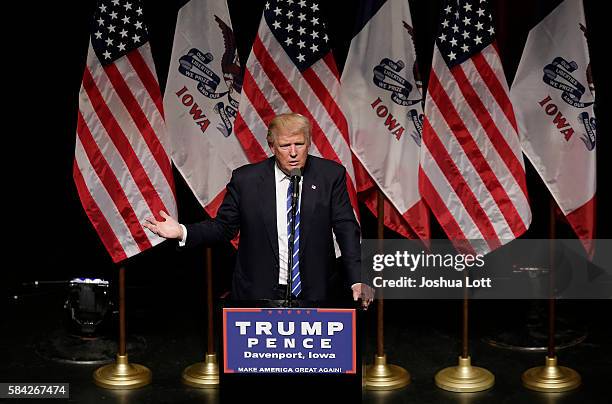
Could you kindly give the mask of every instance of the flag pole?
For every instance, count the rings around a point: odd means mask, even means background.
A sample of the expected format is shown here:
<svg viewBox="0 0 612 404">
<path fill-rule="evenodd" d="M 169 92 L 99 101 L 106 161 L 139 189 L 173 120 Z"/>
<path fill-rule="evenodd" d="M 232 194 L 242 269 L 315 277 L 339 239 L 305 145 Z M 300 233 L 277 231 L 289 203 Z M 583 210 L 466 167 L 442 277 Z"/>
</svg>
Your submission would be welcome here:
<svg viewBox="0 0 612 404">
<path fill-rule="evenodd" d="M 466 286 L 464 288 L 463 308 L 462 323 L 462 353 L 461 358 L 469 358 L 468 326 L 469 304 L 469 300 Z"/>
<path fill-rule="evenodd" d="M 471 365 L 471 357 L 469 354 L 469 297 L 467 285 L 467 275 L 464 271 L 462 310 L 462 345 L 461 354 L 458 359 L 458 365 L 445 368 L 436 373 L 435 378 L 435 382 L 438 387 L 444 390 L 456 392 L 474 392 L 483 391 L 493 387 L 495 380 L 494 375 L 488 370 L 484 368 Z"/>
<path fill-rule="evenodd" d="M 183 383 L 192 387 L 201 388 L 217 388 L 219 385 L 219 368 L 214 343 L 214 314 L 213 299 L 212 276 L 212 248 L 206 247 L 206 277 L 207 287 L 206 291 L 207 295 L 207 351 L 204 362 L 199 362 L 189 366 L 183 371 L 182 378 Z"/>
<path fill-rule="evenodd" d="M 549 263 L 550 267 L 549 276 L 549 304 L 548 347 L 544 365 L 531 368 L 525 371 L 522 375 L 522 380 L 524 387 L 531 390 L 543 392 L 561 392 L 573 390 L 577 388 L 581 385 L 581 375 L 573 369 L 557 365 L 555 337 L 556 309 L 556 301 L 554 293 L 555 281 L 555 256 L 556 248 L 555 244 L 556 234 L 556 202 L 551 195 L 550 202 L 550 211 L 549 228 L 550 250 Z"/>
<path fill-rule="evenodd" d="M 399 366 L 387 363 L 386 355 L 384 351 L 384 300 L 381 293 L 376 300 L 377 318 L 377 329 L 376 352 L 374 359 L 374 364 L 366 367 L 365 385 L 367 390 L 391 390 L 401 388 L 409 384 L 411 379 L 408 371 Z M 377 237 L 379 241 L 379 250 L 383 250 L 384 230 L 384 195 L 379 188 L 377 194 Z"/>
<path fill-rule="evenodd" d="M 125 297 L 125 267 L 123 264 L 119 266 L 119 336 L 118 353 L 116 357 L 116 362 L 101 367 L 95 370 L 93 376 L 95 384 L 103 388 L 110 389 L 134 389 L 148 385 L 151 381 L 151 371 L 145 366 L 133 363 L 129 363 L 126 346 L 126 320 Z"/>
<path fill-rule="evenodd" d="M 435 382 L 438 387 L 444 390 L 456 392 L 474 392 L 483 391 L 493 387 L 495 380 L 494 375 L 489 371 L 481 367 L 472 366 L 469 351 L 468 323 L 469 315 L 469 301 L 468 290 L 464 278 L 463 287 L 464 295 L 462 305 L 462 352 L 458 359 L 458 365 L 445 368 L 436 373 L 435 378 Z M 464 272 L 464 277 L 468 276 Z"/>
</svg>

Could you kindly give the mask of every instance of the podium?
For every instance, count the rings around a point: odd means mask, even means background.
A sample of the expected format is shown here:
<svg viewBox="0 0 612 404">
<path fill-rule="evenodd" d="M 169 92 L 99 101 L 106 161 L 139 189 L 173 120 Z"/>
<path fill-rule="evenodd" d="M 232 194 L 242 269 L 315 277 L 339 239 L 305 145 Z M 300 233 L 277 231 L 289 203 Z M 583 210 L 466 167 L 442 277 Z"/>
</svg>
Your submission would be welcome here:
<svg viewBox="0 0 612 404">
<path fill-rule="evenodd" d="M 347 402 L 360 402 L 362 385 L 361 346 L 364 334 L 361 330 L 363 312 L 353 303 L 294 301 L 293 307 L 283 307 L 284 300 L 259 300 L 255 301 L 224 301 L 219 314 L 223 322 L 222 331 L 222 346 L 220 350 L 220 398 L 222 403 L 253 402 L 280 403 L 311 402 L 327 402 L 333 399 L 341 399 Z"/>
</svg>

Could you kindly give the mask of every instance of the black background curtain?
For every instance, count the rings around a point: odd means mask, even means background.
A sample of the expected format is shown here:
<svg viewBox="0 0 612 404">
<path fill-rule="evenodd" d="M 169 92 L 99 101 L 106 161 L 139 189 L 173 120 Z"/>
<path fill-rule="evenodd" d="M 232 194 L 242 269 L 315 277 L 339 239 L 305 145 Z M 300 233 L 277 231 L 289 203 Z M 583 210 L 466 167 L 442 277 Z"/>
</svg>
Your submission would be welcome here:
<svg viewBox="0 0 612 404">
<path fill-rule="evenodd" d="M 3 141 L 4 145 L 4 199 L 8 204 L 3 213 L 3 255 L 4 261 L 2 289 L 7 295 L 19 289 L 21 284 L 36 279 L 68 279 L 78 276 L 113 278 L 116 270 L 81 206 L 72 178 L 78 95 L 89 42 L 89 28 L 96 1 L 24 2 L 14 10 L 3 4 L 5 21 L 3 64 L 6 69 L 3 86 L 5 102 Z M 592 68 L 597 95 L 598 173 L 598 238 L 610 238 L 610 222 L 606 156 L 611 150 L 609 135 L 610 82 L 606 64 L 605 1 L 584 0 Z M 128 261 L 129 285 L 157 285 L 161 288 L 201 294 L 204 254 L 200 249 L 178 254 L 171 243 L 166 243 Z M 539 0 L 497 1 L 493 2 L 497 24 L 498 42 L 507 78 L 511 83 L 529 30 L 543 10 L 551 9 L 559 1 Z M 150 42 L 160 84 L 163 92 L 168 71 L 177 13 L 183 1 L 145 1 L 144 16 L 150 32 Z M 415 31 L 417 55 L 422 77 L 427 83 L 441 1 L 411 0 L 410 4 Z M 353 32 L 359 1 L 349 0 L 321 1 L 322 10 L 327 14 L 337 63 L 342 70 Z M 229 7 L 242 65 L 245 66 L 266 0 L 229 0 Z M 549 192 L 526 160 L 533 222 L 525 237 L 547 238 Z M 175 169 L 180 219 L 183 223 L 204 219 L 204 212 Z M 215 257 L 217 287 L 221 290 L 227 285 L 233 265 L 233 250 L 230 245 L 217 250 Z M 375 219 L 361 206 L 364 237 L 375 237 Z M 567 225 L 559 225 L 559 237 L 575 237 Z M 444 234 L 432 219 L 434 237 L 444 238 Z"/>
</svg>

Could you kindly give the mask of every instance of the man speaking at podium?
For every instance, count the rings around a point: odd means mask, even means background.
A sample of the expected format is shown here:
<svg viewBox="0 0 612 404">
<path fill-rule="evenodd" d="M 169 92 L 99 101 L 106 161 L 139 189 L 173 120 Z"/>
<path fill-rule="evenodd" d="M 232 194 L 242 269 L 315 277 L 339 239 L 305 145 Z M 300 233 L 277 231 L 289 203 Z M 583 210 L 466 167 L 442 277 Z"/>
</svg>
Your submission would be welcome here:
<svg viewBox="0 0 612 404">
<path fill-rule="evenodd" d="M 346 280 L 351 287 L 354 301 L 360 299 L 366 308 L 373 299 L 373 290 L 361 282 L 360 230 L 350 203 L 346 185 L 345 168 L 336 162 L 308 155 L 311 142 L 311 125 L 308 119 L 296 112 L 276 116 L 269 124 L 267 141 L 274 156 L 259 163 L 245 165 L 233 171 L 225 197 L 216 218 L 189 225 L 180 224 L 165 212 L 159 212 L 164 221 L 147 218 L 143 226 L 162 237 L 179 240 L 179 245 L 188 247 L 200 244 L 209 244 L 232 240 L 240 230 L 240 239 L 232 285 L 232 297 L 239 300 L 280 299 L 285 297 L 289 253 L 288 238 L 293 186 L 299 181 L 299 191 L 297 207 L 291 288 L 293 296 L 299 299 L 316 301 L 330 298 L 334 272 L 334 259 L 333 230 L 342 255 L 341 260 Z"/>
</svg>

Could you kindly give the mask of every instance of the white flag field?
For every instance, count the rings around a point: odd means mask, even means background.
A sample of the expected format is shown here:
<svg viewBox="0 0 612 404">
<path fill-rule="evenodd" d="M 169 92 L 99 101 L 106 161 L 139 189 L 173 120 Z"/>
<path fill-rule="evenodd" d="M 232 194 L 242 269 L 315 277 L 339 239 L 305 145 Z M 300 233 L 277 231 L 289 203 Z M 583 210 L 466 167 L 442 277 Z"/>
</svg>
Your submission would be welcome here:
<svg viewBox="0 0 612 404">
<path fill-rule="evenodd" d="M 234 132 L 234 121 L 238 110 L 242 81 L 237 51 L 226 1 L 200 0 L 191 0 L 179 10 L 167 83 L 164 98 L 164 107 L 167 127 L 172 146 L 172 160 L 194 194 L 209 215 L 215 216 L 225 194 L 225 187 L 231 176 L 232 170 L 249 162 Z"/>
<path fill-rule="evenodd" d="M 590 72 L 583 5 L 581 0 L 565 0 L 531 30 L 511 89 L 511 97 L 515 108 L 523 150 L 546 184 L 563 213 L 589 253 L 593 253 L 590 240 L 594 238 L 596 177 L 596 123 L 593 110 L 594 90 Z"/>
<path fill-rule="evenodd" d="M 385 225 L 404 235 L 411 232 L 403 229 L 404 221 L 410 225 L 412 232 L 423 238 L 429 238 L 428 213 L 419 193 L 418 179 L 423 113 L 423 100 L 416 62 L 416 55 L 414 47 L 412 22 L 408 2 L 401 0 L 388 0 L 377 10 L 367 7 L 360 17 L 365 24 L 351 43 L 341 81 L 341 105 L 349 127 L 351 149 L 369 175 L 395 208 L 396 212 L 385 212 Z M 371 193 L 373 198 L 365 204 L 376 214 L 375 193 Z"/>
</svg>

